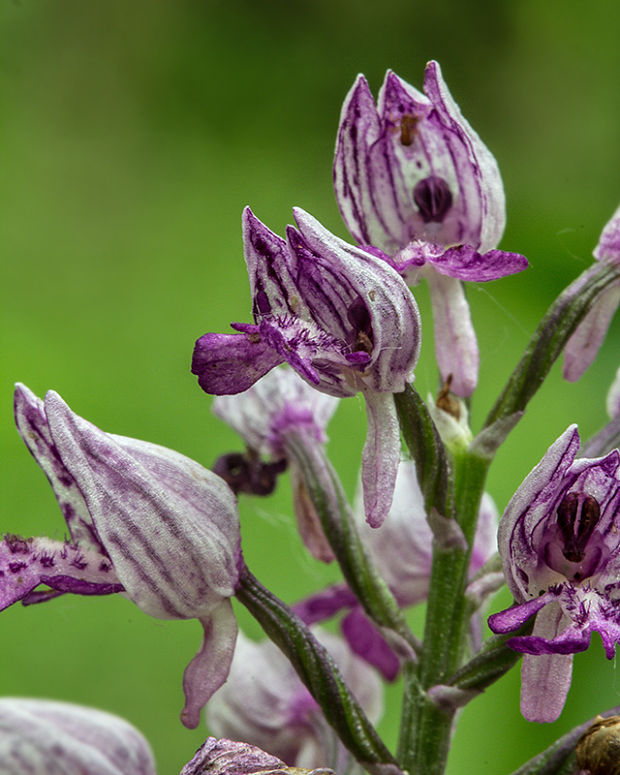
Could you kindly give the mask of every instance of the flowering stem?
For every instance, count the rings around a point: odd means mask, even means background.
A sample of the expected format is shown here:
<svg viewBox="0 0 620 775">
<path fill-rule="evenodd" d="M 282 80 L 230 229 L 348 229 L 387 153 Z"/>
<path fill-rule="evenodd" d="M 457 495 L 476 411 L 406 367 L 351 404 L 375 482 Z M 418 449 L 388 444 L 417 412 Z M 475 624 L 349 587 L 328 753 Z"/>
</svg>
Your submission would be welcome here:
<svg viewBox="0 0 620 775">
<path fill-rule="evenodd" d="M 343 743 L 363 766 L 376 775 L 399 775 L 400 771 L 397 764 L 344 681 L 337 667 L 324 647 L 318 642 L 309 629 L 286 605 L 262 585 L 244 564 L 235 595 L 257 620 L 271 639 L 285 654 L 337 733 Z"/>
<path fill-rule="evenodd" d="M 300 470 L 309 496 L 321 522 L 322 527 L 347 582 L 367 614 L 377 625 L 396 634 L 395 638 L 384 632 L 395 651 L 406 659 L 412 659 L 420 644 L 411 631 L 393 595 L 374 565 L 359 536 L 351 509 L 339 479 L 324 451 L 319 445 L 309 445 L 292 433 L 287 433 L 285 439 L 286 452 L 292 456 Z"/>
<path fill-rule="evenodd" d="M 469 613 L 465 593 L 472 544 L 489 461 L 464 450 L 454 457 L 455 513 L 468 546 L 467 550 L 442 547 L 435 542 L 427 608 L 423 650 L 417 672 L 410 671 L 405 674 L 405 688 L 403 721 L 399 746 L 399 757 L 404 768 L 413 774 L 440 775 L 445 769 L 455 709 L 449 710 L 434 703 L 424 692 L 435 685 L 445 683 L 462 662 Z"/>
</svg>

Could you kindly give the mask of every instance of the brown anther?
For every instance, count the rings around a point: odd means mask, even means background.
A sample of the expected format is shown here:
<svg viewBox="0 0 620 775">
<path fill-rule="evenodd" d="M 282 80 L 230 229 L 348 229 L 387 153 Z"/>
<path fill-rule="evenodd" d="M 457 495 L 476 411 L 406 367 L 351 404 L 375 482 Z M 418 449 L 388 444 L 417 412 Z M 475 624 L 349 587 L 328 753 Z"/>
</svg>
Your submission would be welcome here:
<svg viewBox="0 0 620 775">
<path fill-rule="evenodd" d="M 401 117 L 400 124 L 400 141 L 403 146 L 410 146 L 413 142 L 417 132 L 417 125 L 419 121 L 416 117 L 408 114 L 406 114 Z"/>
<path fill-rule="evenodd" d="M 450 415 L 459 422 L 461 415 L 461 408 L 459 402 L 450 391 L 451 383 L 452 385 L 453 375 L 449 374 L 446 379 L 436 398 L 436 406 Z"/>
<path fill-rule="evenodd" d="M 356 337 L 356 341 L 353 349 L 355 353 L 362 351 L 368 353 L 369 355 L 372 354 L 373 344 L 370 338 L 366 333 L 362 331 L 358 331 Z"/>
<path fill-rule="evenodd" d="M 260 342 L 260 334 L 258 333 L 250 333 L 247 335 L 250 342 L 255 344 Z"/>
</svg>

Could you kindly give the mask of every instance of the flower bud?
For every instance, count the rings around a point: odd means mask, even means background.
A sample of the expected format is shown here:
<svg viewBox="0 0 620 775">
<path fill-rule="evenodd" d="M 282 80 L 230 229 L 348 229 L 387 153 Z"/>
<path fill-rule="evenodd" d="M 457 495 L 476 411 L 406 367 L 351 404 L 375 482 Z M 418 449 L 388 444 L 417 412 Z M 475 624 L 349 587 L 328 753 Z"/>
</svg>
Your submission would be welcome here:
<svg viewBox="0 0 620 775">
<path fill-rule="evenodd" d="M 4 775 L 47 775 L 61 772 L 65 775 L 126 775 L 155 775 L 155 763 L 148 743 L 134 727 L 122 719 L 100 710 L 67 703 L 36 699 L 2 698 L 0 702 L 0 727 L 2 731 L 0 751 L 0 772 Z"/>
<path fill-rule="evenodd" d="M 585 770 L 592 775 L 620 775 L 620 716 L 615 715 L 607 718 L 599 716 L 578 741 L 576 747 L 576 758 L 577 764 L 581 770 Z"/>
<path fill-rule="evenodd" d="M 284 762 L 255 746 L 246 743 L 233 741 L 225 738 L 219 739 L 209 737 L 197 752 L 194 758 L 183 768 L 181 775 L 324 775 L 333 775 L 333 770 L 322 768 L 313 770 L 286 766 Z"/>
</svg>

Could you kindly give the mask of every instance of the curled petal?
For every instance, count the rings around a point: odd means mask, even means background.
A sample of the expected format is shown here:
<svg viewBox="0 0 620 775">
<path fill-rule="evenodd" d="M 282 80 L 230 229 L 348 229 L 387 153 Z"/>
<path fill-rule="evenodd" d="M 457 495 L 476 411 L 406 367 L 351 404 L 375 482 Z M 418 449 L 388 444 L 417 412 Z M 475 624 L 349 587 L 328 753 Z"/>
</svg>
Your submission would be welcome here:
<svg viewBox="0 0 620 775">
<path fill-rule="evenodd" d="M 196 341 L 192 361 L 191 372 L 198 376 L 199 385 L 208 393 L 218 395 L 240 393 L 252 386 L 257 380 L 278 364 L 282 363 L 283 359 L 270 345 L 262 339 L 258 332 L 247 334 L 205 334 Z"/>
<path fill-rule="evenodd" d="M 392 502 L 400 457 L 400 429 L 395 405 L 392 394 L 365 391 L 367 414 L 367 434 L 362 457 L 362 481 L 366 519 L 371 527 L 380 527 L 388 513 Z"/>
<path fill-rule="evenodd" d="M 237 625 L 230 600 L 224 600 L 210 613 L 209 617 L 201 620 L 204 633 L 203 641 L 200 649 L 187 666 L 183 678 L 183 688 L 185 696 L 185 705 L 181 713 L 181 720 L 185 726 L 192 729 L 198 726 L 201 711 L 207 702 L 226 680 L 230 671 L 237 634 Z"/>
<path fill-rule="evenodd" d="M 563 375 L 565 379 L 572 382 L 577 381 L 592 363 L 596 357 L 606 335 L 612 319 L 620 302 L 620 284 L 616 283 L 610 285 L 600 296 L 579 324 L 565 346 L 563 369 Z"/>
<path fill-rule="evenodd" d="M 471 319 L 469 307 L 460 281 L 436 273 L 428 276 L 434 320 L 435 350 L 442 379 L 446 381 L 452 375 L 451 389 L 457 396 L 466 397 L 472 394 L 477 384 L 479 356 L 477 342 Z"/>
</svg>

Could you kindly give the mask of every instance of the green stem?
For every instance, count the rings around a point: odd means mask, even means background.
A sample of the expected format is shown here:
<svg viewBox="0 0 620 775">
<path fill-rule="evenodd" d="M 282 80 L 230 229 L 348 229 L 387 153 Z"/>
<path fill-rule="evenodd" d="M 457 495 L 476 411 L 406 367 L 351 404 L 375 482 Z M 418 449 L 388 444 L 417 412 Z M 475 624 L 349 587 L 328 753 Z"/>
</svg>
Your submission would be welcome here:
<svg viewBox="0 0 620 775">
<path fill-rule="evenodd" d="M 479 508 L 489 464 L 488 460 L 464 451 L 454 457 L 455 513 L 468 546 L 467 550 L 443 548 L 435 544 L 427 607 L 423 649 L 415 679 L 412 675 L 406 676 L 405 706 L 399 748 L 401 764 L 412 775 L 441 775 L 445 770 L 454 713 L 438 707 L 422 692 L 437 684 L 445 683 L 462 662 L 466 631 L 469 621 L 469 612 L 465 595 L 469 565 Z"/>
<path fill-rule="evenodd" d="M 420 644 L 411 631 L 393 595 L 372 561 L 360 537 L 355 524 L 355 519 L 339 478 L 328 459 L 323 448 L 316 444 L 307 444 L 297 433 L 288 433 L 285 439 L 286 451 L 294 460 L 299 469 L 309 496 L 319 518 L 324 532 L 349 586 L 370 618 L 380 627 L 397 634 L 397 638 L 388 637 L 391 645 L 404 660 L 412 659 Z"/>
<path fill-rule="evenodd" d="M 235 593 L 236 597 L 258 621 L 272 641 L 279 647 L 292 664 L 301 679 L 321 708 L 327 720 L 337 733 L 340 739 L 361 765 L 376 775 L 399 775 L 400 771 L 395 761 L 341 676 L 340 672 L 325 648 L 319 643 L 306 625 L 280 600 L 262 585 L 244 565 L 241 571 L 239 582 Z"/>
</svg>

